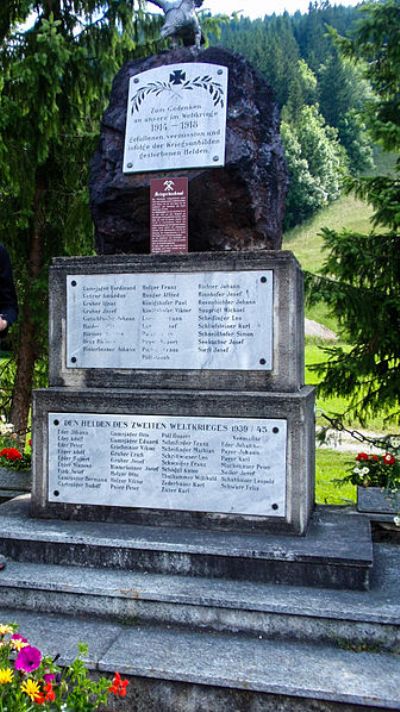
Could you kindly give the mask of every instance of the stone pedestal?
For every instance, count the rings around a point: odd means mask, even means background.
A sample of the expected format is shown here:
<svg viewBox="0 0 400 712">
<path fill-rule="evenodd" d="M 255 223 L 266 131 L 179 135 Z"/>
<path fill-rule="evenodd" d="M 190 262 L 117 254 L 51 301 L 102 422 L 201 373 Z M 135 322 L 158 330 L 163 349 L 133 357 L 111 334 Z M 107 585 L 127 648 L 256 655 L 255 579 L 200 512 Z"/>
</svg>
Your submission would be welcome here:
<svg viewBox="0 0 400 712">
<path fill-rule="evenodd" d="M 303 387 L 303 325 L 302 274 L 291 252 L 201 255 L 57 258 L 51 268 L 50 335 L 50 388 L 34 394 L 35 459 L 32 510 L 36 516 L 119 520 L 165 526 L 180 526 L 304 534 L 313 508 L 314 476 L 314 449 L 313 388 Z"/>
</svg>

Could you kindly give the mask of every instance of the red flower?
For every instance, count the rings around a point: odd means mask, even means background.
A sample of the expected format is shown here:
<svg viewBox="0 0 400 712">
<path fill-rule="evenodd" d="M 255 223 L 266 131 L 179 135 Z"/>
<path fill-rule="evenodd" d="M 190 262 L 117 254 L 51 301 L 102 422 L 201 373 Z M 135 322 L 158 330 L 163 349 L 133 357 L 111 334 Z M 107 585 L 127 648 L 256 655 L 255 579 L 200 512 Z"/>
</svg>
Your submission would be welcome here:
<svg viewBox="0 0 400 712">
<path fill-rule="evenodd" d="M 46 683 L 44 690 L 45 690 L 45 701 L 53 702 L 56 698 L 56 695 L 53 689 L 52 684 L 50 681 L 47 685 Z"/>
<path fill-rule="evenodd" d="M 126 689 L 129 683 L 128 679 L 123 680 L 118 672 L 115 672 L 112 684 L 109 688 L 109 692 L 110 692 L 117 696 L 121 697 L 125 697 L 127 693 Z"/>
<path fill-rule="evenodd" d="M 386 453 L 383 457 L 383 462 L 386 464 L 391 465 L 395 464 L 396 460 L 394 456 L 388 453 Z"/>
<path fill-rule="evenodd" d="M 41 693 L 37 695 L 34 700 L 36 704 L 42 705 L 40 704 L 45 704 L 46 700 L 45 695 L 42 693 Z"/>
<path fill-rule="evenodd" d="M 23 456 L 19 450 L 15 448 L 5 448 L 0 451 L 0 457 L 5 457 L 6 459 L 14 461 L 19 460 L 23 458 Z"/>
<path fill-rule="evenodd" d="M 379 462 L 379 456 L 375 454 L 371 454 L 373 455 L 370 455 L 369 459 L 372 461 Z"/>
<path fill-rule="evenodd" d="M 359 453 L 358 453 L 356 457 L 356 461 L 361 461 L 368 460 L 369 458 L 368 454 L 363 452 Z"/>
</svg>

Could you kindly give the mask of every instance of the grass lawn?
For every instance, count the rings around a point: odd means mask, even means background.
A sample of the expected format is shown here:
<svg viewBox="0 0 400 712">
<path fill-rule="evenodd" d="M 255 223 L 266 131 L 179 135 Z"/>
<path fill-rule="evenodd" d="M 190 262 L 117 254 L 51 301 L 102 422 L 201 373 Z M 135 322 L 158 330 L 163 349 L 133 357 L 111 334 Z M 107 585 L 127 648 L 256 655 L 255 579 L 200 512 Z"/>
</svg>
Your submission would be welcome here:
<svg viewBox="0 0 400 712">
<path fill-rule="evenodd" d="M 285 233 L 283 241 L 283 248 L 292 251 L 299 261 L 303 269 L 312 272 L 318 272 L 323 260 L 323 241 L 319 233 L 324 226 L 339 231 L 345 229 L 370 233 L 371 227 L 369 220 L 373 210 L 365 203 L 351 195 L 341 197 L 336 201 L 320 211 L 309 220 Z"/>
<path fill-rule="evenodd" d="M 332 450 L 318 448 L 316 452 L 316 490 L 315 495 L 317 503 L 321 504 L 342 505 L 354 503 L 356 500 L 356 487 L 350 484 L 339 487 L 331 482 L 332 480 L 338 479 L 344 474 L 348 472 L 349 464 L 354 461 L 354 453 L 345 453 Z"/>
</svg>

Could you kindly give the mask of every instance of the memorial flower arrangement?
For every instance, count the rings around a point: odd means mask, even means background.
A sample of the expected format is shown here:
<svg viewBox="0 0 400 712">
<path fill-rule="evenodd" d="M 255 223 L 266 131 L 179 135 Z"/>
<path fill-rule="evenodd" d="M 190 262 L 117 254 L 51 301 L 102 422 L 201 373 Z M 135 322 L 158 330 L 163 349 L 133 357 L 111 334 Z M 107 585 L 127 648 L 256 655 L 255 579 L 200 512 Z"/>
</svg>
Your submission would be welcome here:
<svg viewBox="0 0 400 712">
<path fill-rule="evenodd" d="M 95 681 L 90 678 L 82 657 L 88 651 L 87 646 L 80 644 L 78 657 L 67 668 L 62 668 L 50 657 L 43 656 L 39 649 L 29 644 L 28 640 L 17 632 L 18 626 L 14 624 L 0 626 L 0 712 L 31 712 L 39 708 L 50 712 L 92 712 L 107 702 L 108 696 L 112 694 L 122 698 L 126 696 L 128 681 L 122 679 L 118 672 L 111 681 L 103 677 Z"/>
<path fill-rule="evenodd" d="M 3 417 L 0 421 L 0 467 L 4 467 L 16 470 L 25 470 L 31 468 L 31 442 L 30 438 L 26 443 L 24 448 L 17 447 L 17 443 L 18 439 L 16 434 L 13 429 L 13 425 L 6 422 Z"/>
<path fill-rule="evenodd" d="M 384 454 L 370 454 L 363 452 L 359 452 L 352 463 L 350 472 L 342 478 L 336 481 L 339 486 L 343 483 L 350 483 L 360 488 L 377 488 L 381 491 L 381 495 L 390 506 L 390 511 L 395 511 L 398 506 L 400 486 L 400 460 L 398 456 L 388 452 Z M 400 527 L 400 512 L 397 512 L 392 521 L 396 527 Z M 357 489 L 357 500 L 358 502 L 361 490 Z M 360 511 L 369 511 L 364 509 Z"/>
<path fill-rule="evenodd" d="M 375 454 L 369 454 L 361 452 L 356 455 L 355 460 L 351 466 L 351 472 L 341 479 L 341 482 L 349 482 L 354 485 L 365 487 L 377 487 L 386 489 L 390 492 L 397 491 L 400 487 L 400 459 L 396 458 L 392 453 L 386 453 L 381 455 Z"/>
</svg>

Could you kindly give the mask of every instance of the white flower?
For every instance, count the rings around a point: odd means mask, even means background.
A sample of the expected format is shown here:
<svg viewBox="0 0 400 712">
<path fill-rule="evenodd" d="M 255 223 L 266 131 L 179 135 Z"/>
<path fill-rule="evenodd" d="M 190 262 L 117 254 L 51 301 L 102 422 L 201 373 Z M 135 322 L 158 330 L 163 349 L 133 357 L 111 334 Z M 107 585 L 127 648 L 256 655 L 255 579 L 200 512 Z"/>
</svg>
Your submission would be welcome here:
<svg viewBox="0 0 400 712">
<path fill-rule="evenodd" d="M 355 467 L 353 471 L 354 474 L 358 474 L 360 475 L 362 471 L 357 467 Z"/>
<path fill-rule="evenodd" d="M 393 520 L 396 527 L 400 527 L 400 516 L 398 515 L 396 515 Z"/>
<path fill-rule="evenodd" d="M 369 468 L 367 467 L 363 467 L 361 471 L 362 474 L 365 475 L 369 473 Z"/>
</svg>

